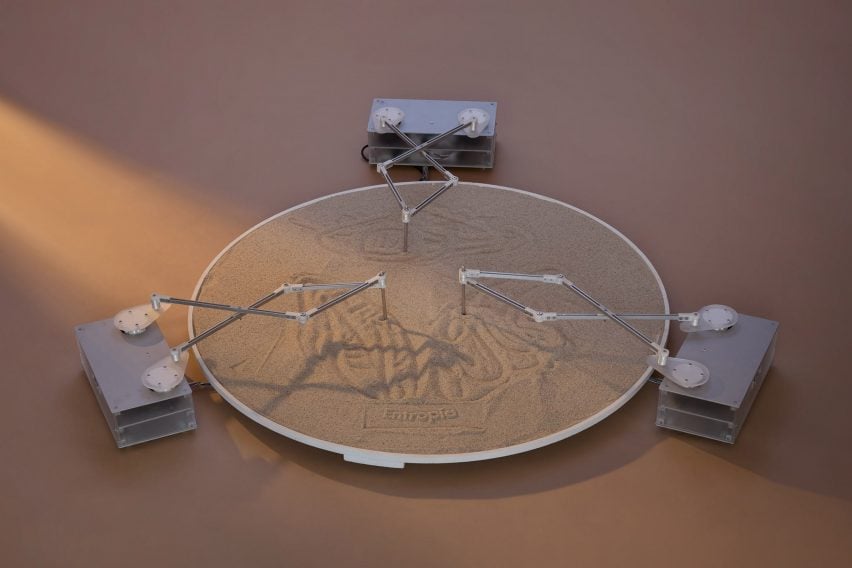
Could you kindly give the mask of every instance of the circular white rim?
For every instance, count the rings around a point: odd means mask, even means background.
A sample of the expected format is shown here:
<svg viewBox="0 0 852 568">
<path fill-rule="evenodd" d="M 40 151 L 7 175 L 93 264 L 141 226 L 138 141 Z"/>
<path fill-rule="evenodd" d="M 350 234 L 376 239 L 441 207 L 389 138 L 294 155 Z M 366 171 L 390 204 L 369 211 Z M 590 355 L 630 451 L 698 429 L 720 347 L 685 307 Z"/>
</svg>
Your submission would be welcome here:
<svg viewBox="0 0 852 568">
<path fill-rule="evenodd" d="M 365 449 L 331 442 L 310 436 L 286 427 L 256 412 L 236 398 L 219 382 L 201 357 L 196 345 L 193 345 L 193 352 L 206 378 L 221 397 L 243 414 L 255 422 L 275 432 L 307 445 L 340 454 L 348 461 L 390 467 L 402 467 L 408 463 L 453 463 L 488 460 L 522 453 L 543 447 L 565 439 L 591 427 L 612 414 L 630 400 L 646 382 L 653 370 L 650 366 L 629 389 L 609 405 L 590 417 L 565 429 L 546 436 L 511 446 L 467 453 L 441 454 L 412 454 L 387 452 Z M 634 250 L 645 263 L 655 278 L 662 296 L 665 312 L 668 313 L 670 308 L 666 291 L 657 271 L 644 253 L 622 233 L 594 215 L 556 199 L 519 189 L 483 183 L 461 182 L 465 185 L 513 192 L 560 205 L 586 216 L 602 225 L 619 237 Z M 192 298 L 198 298 L 202 286 L 209 272 L 223 255 L 249 234 L 275 219 L 302 208 L 324 200 L 347 194 L 387 187 L 382 184 L 351 189 L 323 196 L 297 205 L 280 212 L 251 227 L 228 244 L 208 265 L 200 277 L 193 292 Z M 190 306 L 187 320 L 190 340 L 195 337 L 193 327 L 193 308 Z M 665 345 L 669 331 L 669 321 L 665 319 L 660 344 Z M 440 182 L 402 182 L 398 186 Z"/>
</svg>

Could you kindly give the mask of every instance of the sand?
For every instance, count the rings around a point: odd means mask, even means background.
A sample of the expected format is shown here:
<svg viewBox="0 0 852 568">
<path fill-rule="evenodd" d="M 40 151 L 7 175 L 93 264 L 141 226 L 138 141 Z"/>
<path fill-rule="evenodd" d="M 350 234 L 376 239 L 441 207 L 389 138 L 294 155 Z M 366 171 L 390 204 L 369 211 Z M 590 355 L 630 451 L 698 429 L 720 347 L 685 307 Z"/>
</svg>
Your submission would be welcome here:
<svg viewBox="0 0 852 568">
<path fill-rule="evenodd" d="M 447 454 L 492 450 L 535 440 L 584 424 L 635 386 L 647 369 L 643 362 L 650 350 L 611 321 L 538 323 L 475 290 L 468 290 L 468 316 L 460 316 L 459 267 L 526 273 L 563 273 L 614 311 L 663 312 L 663 293 L 645 261 L 624 239 L 588 215 L 556 203 L 493 187 L 459 184 L 412 220 L 409 253 L 401 253 L 402 230 L 398 208 L 388 189 L 377 188 L 335 196 L 276 217 L 245 235 L 212 265 L 200 287 L 199 299 L 247 306 L 284 282 L 355 282 L 387 270 L 389 319 L 381 322 L 380 292 L 370 289 L 303 324 L 251 315 L 199 344 L 202 361 L 228 394 L 255 412 L 287 428 L 318 439 L 357 448 L 408 454 Z M 492 280 L 484 282 L 524 303 L 543 310 L 589 312 L 589 307 L 561 286 Z M 298 311 L 320 304 L 335 293 L 314 292 L 282 296 L 265 307 L 271 309 Z M 196 334 L 225 317 L 221 312 L 195 309 L 192 321 Z M 403 185 L 403 193 L 411 204 L 432 192 L 435 184 Z M 661 321 L 635 324 L 652 337 L 659 339 L 665 329 Z"/>
</svg>

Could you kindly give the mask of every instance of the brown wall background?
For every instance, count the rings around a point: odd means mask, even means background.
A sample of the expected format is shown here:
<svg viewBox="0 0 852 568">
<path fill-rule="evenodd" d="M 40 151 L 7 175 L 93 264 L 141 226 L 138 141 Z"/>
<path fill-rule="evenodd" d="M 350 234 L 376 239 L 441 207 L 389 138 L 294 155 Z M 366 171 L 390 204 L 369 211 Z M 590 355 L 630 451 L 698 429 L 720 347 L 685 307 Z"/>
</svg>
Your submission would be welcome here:
<svg viewBox="0 0 852 568">
<path fill-rule="evenodd" d="M 0 556 L 5 566 L 179 565 L 344 566 L 704 565 L 839 566 L 852 562 L 852 482 L 849 351 L 852 149 L 852 9 L 841 2 L 436 2 L 0 2 L 0 351 L 3 409 L 0 413 Z M 373 97 L 498 100 L 498 162 L 491 172 L 458 171 L 463 179 L 518 187 L 564 200 L 612 223 L 643 249 L 661 273 L 675 310 L 716 302 L 782 322 L 776 360 L 738 443 L 733 448 L 655 428 L 655 389 L 648 385 L 624 408 L 590 431 L 533 453 L 490 462 L 388 471 L 356 465 L 265 431 L 207 392 L 196 396 L 199 431 L 120 451 L 115 448 L 80 368 L 71 328 L 143 301 L 151 291 L 188 295 L 207 262 L 238 233 L 261 219 L 312 197 L 381 181 L 359 156 Z M 173 342 L 186 336 L 184 313 L 174 309 L 162 326 Z"/>
</svg>

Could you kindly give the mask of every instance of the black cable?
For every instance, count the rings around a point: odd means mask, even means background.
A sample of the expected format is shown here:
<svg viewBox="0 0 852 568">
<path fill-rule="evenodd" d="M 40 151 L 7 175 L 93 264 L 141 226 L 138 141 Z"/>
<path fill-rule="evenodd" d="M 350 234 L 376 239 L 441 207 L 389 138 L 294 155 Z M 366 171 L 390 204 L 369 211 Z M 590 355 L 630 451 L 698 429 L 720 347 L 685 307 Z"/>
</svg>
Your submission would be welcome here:
<svg viewBox="0 0 852 568">
<path fill-rule="evenodd" d="M 428 164 L 423 166 L 412 166 L 420 169 L 420 176 L 419 181 L 428 181 L 429 177 L 429 168 Z M 364 161 L 369 162 L 369 158 L 365 155 L 365 151 L 369 146 L 369 144 L 366 144 L 361 148 L 360 153 L 361 157 Z"/>
</svg>

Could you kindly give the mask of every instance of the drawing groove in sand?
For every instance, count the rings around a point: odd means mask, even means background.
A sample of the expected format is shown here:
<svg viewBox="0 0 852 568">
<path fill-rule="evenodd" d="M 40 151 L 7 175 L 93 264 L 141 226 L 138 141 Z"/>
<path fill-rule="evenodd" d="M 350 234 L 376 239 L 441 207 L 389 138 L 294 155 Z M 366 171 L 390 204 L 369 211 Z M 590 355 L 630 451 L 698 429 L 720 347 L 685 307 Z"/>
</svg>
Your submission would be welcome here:
<svg viewBox="0 0 852 568">
<path fill-rule="evenodd" d="M 419 262 L 439 262 L 460 254 L 467 255 L 487 255 L 510 252 L 532 244 L 532 236 L 520 226 L 507 224 L 506 219 L 490 216 L 468 217 L 461 213 L 434 205 L 412 221 L 410 235 L 412 252 L 416 244 L 416 255 Z M 314 234 L 318 246 L 332 254 L 357 255 L 366 261 L 382 263 L 409 263 L 411 258 L 400 253 L 402 245 L 402 227 L 398 213 L 371 214 L 367 219 L 348 216 L 340 220 L 340 224 L 332 228 L 319 227 L 299 218 L 290 219 L 291 223 Z M 448 241 L 454 243 L 452 248 L 446 246 Z"/>
</svg>

